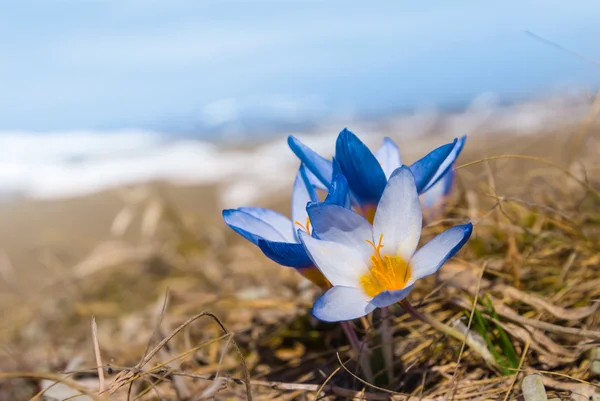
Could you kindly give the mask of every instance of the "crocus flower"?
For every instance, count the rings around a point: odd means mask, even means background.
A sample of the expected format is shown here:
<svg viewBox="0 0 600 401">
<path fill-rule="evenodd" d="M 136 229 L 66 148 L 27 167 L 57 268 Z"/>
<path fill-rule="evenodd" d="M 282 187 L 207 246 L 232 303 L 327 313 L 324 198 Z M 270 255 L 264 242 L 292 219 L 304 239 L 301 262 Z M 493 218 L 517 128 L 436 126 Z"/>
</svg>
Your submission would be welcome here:
<svg viewBox="0 0 600 401">
<path fill-rule="evenodd" d="M 420 238 L 422 223 L 422 214 L 415 179 L 410 169 L 404 165 L 392 173 L 377 206 L 372 226 L 364 217 L 348 209 L 333 204 L 313 203 L 307 207 L 314 231 L 318 239 L 303 232 L 298 233 L 312 261 L 333 286 L 314 304 L 313 313 L 318 319 L 326 321 L 346 321 L 366 315 L 378 307 L 385 307 L 404 299 L 412 289 L 416 281 L 434 273 L 464 245 L 473 230 L 471 224 L 456 226 L 440 234 L 415 252 Z"/>
<path fill-rule="evenodd" d="M 328 288 L 329 284 L 313 263 L 300 242 L 298 232 L 303 232 L 308 235 L 312 234 L 312 228 L 306 209 L 307 203 L 319 201 L 317 195 L 304 166 L 300 165 L 293 187 L 291 211 L 292 220 L 281 214 L 268 209 L 255 207 L 246 207 L 224 210 L 222 214 L 226 224 L 239 234 L 260 248 L 267 257 L 279 264 L 297 269 L 304 276 L 322 288 Z M 336 175 L 325 203 L 343 205 L 347 203 L 347 183 L 342 175 Z"/>
<path fill-rule="evenodd" d="M 363 214 L 372 223 L 375 208 L 393 171 L 402 165 L 399 149 L 391 139 L 385 138 L 382 146 L 374 155 L 368 148 L 357 136 L 345 128 L 339 135 L 336 142 L 336 153 L 335 158 L 339 164 L 341 172 L 346 176 L 352 194 Z M 429 190 L 450 171 L 453 164 L 463 147 L 467 137 L 463 137 L 459 140 L 455 139 L 453 143 L 441 146 L 414 163 L 410 167 L 415 179 L 417 191 L 421 195 Z M 333 169 L 332 162 L 322 157 L 291 135 L 288 139 L 288 144 L 292 150 L 322 184 L 328 187 L 333 175 Z"/>
<path fill-rule="evenodd" d="M 453 169 L 454 164 L 442 177 L 442 178 L 424 193 L 420 197 L 423 208 L 424 216 L 424 221 L 430 221 L 439 216 L 442 212 L 451 193 L 454 186 L 455 172 Z"/>
</svg>

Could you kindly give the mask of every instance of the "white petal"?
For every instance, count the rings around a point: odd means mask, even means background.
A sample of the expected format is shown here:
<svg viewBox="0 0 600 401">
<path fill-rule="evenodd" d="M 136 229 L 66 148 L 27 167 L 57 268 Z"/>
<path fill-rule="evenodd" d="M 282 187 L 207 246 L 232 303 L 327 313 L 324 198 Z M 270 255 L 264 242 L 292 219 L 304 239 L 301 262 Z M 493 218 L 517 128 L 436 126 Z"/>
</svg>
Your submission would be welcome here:
<svg viewBox="0 0 600 401">
<path fill-rule="evenodd" d="M 272 210 L 264 208 L 252 207 L 243 207 L 238 209 L 263 221 L 275 229 L 283 238 L 283 242 L 296 242 L 294 234 L 295 230 L 289 218 Z M 264 239 L 279 240 L 271 236 L 266 237 Z"/>
<path fill-rule="evenodd" d="M 312 237 L 304 232 L 300 232 L 300 239 L 304 245 L 308 254 L 316 266 L 331 283 L 333 285 L 340 285 L 350 287 L 358 287 L 360 284 L 360 276 L 368 272 L 368 267 L 365 262 L 363 254 L 356 250 L 335 242 L 319 240 Z"/>
<path fill-rule="evenodd" d="M 392 173 L 398 168 L 402 165 L 401 157 L 399 149 L 395 143 L 391 139 L 386 137 L 383 144 L 377 151 L 375 154 L 376 158 L 380 163 L 387 179 L 389 179 Z"/>
<path fill-rule="evenodd" d="M 406 260 L 410 260 L 418 244 L 421 232 L 422 222 L 422 213 L 413 175 L 408 167 L 402 166 L 394 172 L 387 184 L 378 205 L 374 220 L 373 236 L 376 242 L 383 233 L 383 243 L 382 254 L 398 255 Z"/>
<path fill-rule="evenodd" d="M 323 321 L 332 322 L 352 320 L 366 315 L 374 310 L 375 306 L 369 303 L 370 299 L 364 292 L 356 288 L 340 286 L 335 286 L 330 289 L 315 302 L 312 312 L 315 317 Z"/>
<path fill-rule="evenodd" d="M 373 253 L 373 248 L 366 240 L 373 242 L 372 225 L 361 216 L 354 212 L 339 205 L 319 203 L 310 206 L 308 210 L 313 229 L 318 238 L 327 241 L 337 242 L 346 246 L 357 250 L 364 255 L 365 261 L 369 260 L 370 255 Z"/>
<path fill-rule="evenodd" d="M 444 193 L 446 185 L 444 180 L 440 180 L 426 191 L 425 193 L 420 196 L 423 201 L 423 206 L 428 209 L 433 208 L 439 206 L 443 202 L 445 193 Z"/>
<path fill-rule="evenodd" d="M 435 273 L 443 264 L 447 260 L 455 254 L 461 248 L 471 235 L 472 229 L 472 223 L 458 226 L 449 229 L 435 237 L 417 251 L 410 262 L 412 270 L 412 275 L 411 280 L 417 280 Z"/>
<path fill-rule="evenodd" d="M 254 243 L 258 240 L 255 236 L 272 241 L 288 242 L 285 235 L 270 224 L 258 216 L 268 209 L 248 208 L 242 208 L 240 209 L 231 209 L 223 211 L 223 217 L 226 223 L 236 231 Z M 291 222 L 286 217 L 288 228 L 291 228 Z"/>
<path fill-rule="evenodd" d="M 296 176 L 293 188 L 292 197 L 292 219 L 294 226 L 293 231 L 297 242 L 299 240 L 297 237 L 297 229 L 302 227 L 307 230 L 307 221 L 308 215 L 306 209 L 307 204 L 318 200 L 314 188 L 309 182 L 304 165 L 301 165 Z"/>
</svg>

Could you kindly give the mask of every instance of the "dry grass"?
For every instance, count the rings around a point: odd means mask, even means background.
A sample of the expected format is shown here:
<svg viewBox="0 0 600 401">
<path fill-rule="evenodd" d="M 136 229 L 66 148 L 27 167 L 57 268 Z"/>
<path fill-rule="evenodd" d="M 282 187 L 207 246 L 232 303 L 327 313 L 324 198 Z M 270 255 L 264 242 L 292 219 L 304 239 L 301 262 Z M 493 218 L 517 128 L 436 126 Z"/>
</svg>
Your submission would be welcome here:
<svg viewBox="0 0 600 401">
<path fill-rule="evenodd" d="M 526 372 L 540 372 L 550 396 L 583 400 L 595 391 L 599 370 L 591 355 L 600 345 L 600 248 L 599 147 L 596 128 L 577 146 L 582 136 L 575 127 L 572 132 L 546 133 L 524 139 L 513 135 L 473 135 L 460 161 L 458 188 L 443 220 L 430 223 L 423 234 L 425 240 L 451 225 L 469 220 L 475 223 L 474 235 L 464 250 L 436 276 L 426 280 L 409 296 L 414 305 L 447 323 L 486 329 L 494 351 L 507 359 L 504 369 L 489 368 L 469 348 L 395 309 L 393 317 L 394 380 L 388 384 L 382 360 L 375 358 L 376 382 L 364 383 L 339 326 L 316 321 L 307 313 L 319 291 L 296 274 L 265 259 L 260 252 L 220 224 L 211 188 L 179 190 L 162 187 L 137 198 L 112 226 L 124 203 L 112 192 L 90 200 L 36 204 L 21 203 L 0 210 L 0 216 L 22 231 L 0 236 L 13 244 L 0 262 L 0 275 L 3 285 L 0 337 L 0 400 L 24 400 L 42 397 L 43 385 L 57 382 L 101 400 L 150 400 L 245 399 L 356 399 L 443 400 L 515 399 L 521 396 L 520 380 Z M 377 355 L 380 340 L 371 328 L 379 324 L 380 313 L 353 323 Z M 486 157 L 504 154 L 527 155 L 553 161 L 556 167 L 532 158 L 501 158 L 469 164 Z M 265 201 L 265 205 L 287 212 L 287 199 Z M 97 332 L 92 336 L 92 315 L 96 318 Z M 90 215 L 96 216 L 96 224 L 87 224 Z M 47 278 L 32 283 L 39 274 Z M 61 234 L 50 231 L 60 226 Z"/>
</svg>

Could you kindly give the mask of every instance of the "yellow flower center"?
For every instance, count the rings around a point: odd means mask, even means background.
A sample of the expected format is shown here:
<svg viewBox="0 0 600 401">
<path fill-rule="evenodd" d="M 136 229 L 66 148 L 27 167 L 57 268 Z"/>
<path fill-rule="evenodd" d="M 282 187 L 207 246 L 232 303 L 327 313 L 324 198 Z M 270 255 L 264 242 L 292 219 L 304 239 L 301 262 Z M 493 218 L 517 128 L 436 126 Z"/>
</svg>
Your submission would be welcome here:
<svg viewBox="0 0 600 401">
<path fill-rule="evenodd" d="M 399 256 L 381 255 L 380 250 L 384 247 L 383 242 L 383 234 L 381 234 L 377 246 L 371 240 L 365 240 L 373 247 L 374 252 L 370 257 L 371 264 L 367 273 L 363 274 L 360 278 L 361 287 L 368 296 L 374 297 L 386 290 L 391 291 L 403 289 L 411 277 L 411 269 L 409 263 Z"/>
<path fill-rule="evenodd" d="M 298 226 L 308 234 L 311 234 L 310 230 L 311 228 L 310 222 L 310 218 L 306 216 L 306 220 L 305 224 L 303 224 L 298 221 L 294 221 L 294 224 Z"/>
</svg>

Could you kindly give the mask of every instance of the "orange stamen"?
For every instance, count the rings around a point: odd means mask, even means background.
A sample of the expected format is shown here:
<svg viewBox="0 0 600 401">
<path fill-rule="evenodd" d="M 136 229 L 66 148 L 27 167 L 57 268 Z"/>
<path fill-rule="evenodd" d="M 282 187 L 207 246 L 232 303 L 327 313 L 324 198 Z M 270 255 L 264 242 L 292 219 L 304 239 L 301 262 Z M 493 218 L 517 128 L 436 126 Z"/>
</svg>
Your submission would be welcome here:
<svg viewBox="0 0 600 401">
<path fill-rule="evenodd" d="M 309 234 L 311 234 L 310 229 L 311 225 L 310 224 L 310 219 L 308 216 L 304 225 L 301 223 L 297 221 L 294 221 L 294 224 L 299 226 L 302 229 Z"/>
<path fill-rule="evenodd" d="M 363 289 L 367 295 L 374 297 L 380 293 L 387 290 L 391 291 L 403 289 L 411 276 L 411 270 L 410 265 L 399 256 L 381 255 L 381 250 L 384 246 L 383 241 L 383 234 L 381 234 L 378 241 L 377 246 L 373 241 L 365 240 L 373 247 L 374 252 L 370 257 L 371 265 L 368 272 L 364 274 L 360 277 L 360 282 Z"/>
<path fill-rule="evenodd" d="M 378 243 L 376 246 L 372 241 L 368 240 L 364 240 L 368 243 L 374 248 L 375 253 L 378 258 L 381 258 L 380 251 L 380 249 L 384 247 L 384 246 L 382 242 L 383 238 L 383 234 L 380 234 L 378 242 Z"/>
</svg>

